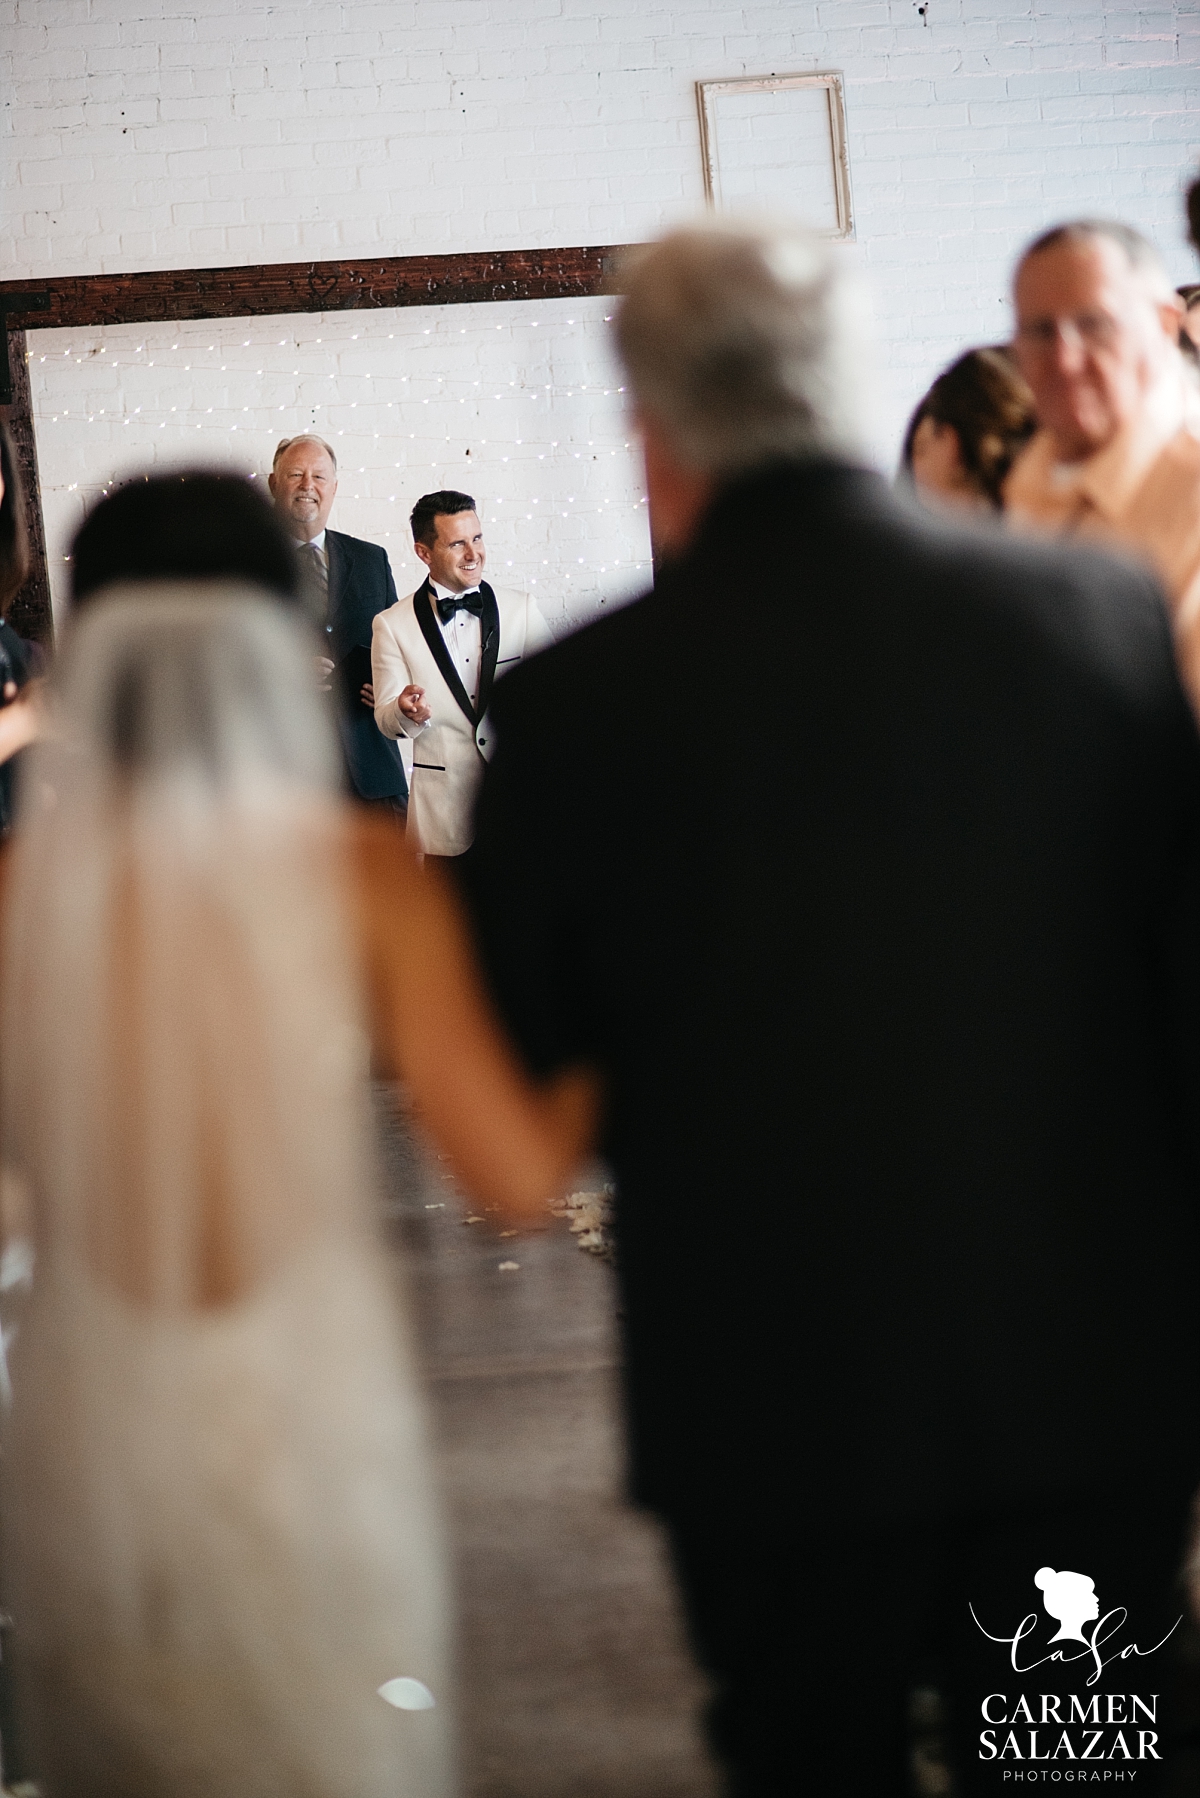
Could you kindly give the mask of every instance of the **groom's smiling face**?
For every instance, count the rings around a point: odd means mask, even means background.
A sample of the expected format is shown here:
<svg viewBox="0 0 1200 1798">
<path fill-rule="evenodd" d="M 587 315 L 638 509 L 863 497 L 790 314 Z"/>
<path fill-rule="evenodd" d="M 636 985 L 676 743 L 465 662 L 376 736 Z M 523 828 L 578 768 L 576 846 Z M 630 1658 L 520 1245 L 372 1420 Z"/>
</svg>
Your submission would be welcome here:
<svg viewBox="0 0 1200 1798">
<path fill-rule="evenodd" d="M 435 538 L 433 544 L 415 543 L 415 553 L 428 568 L 434 581 L 451 592 L 458 593 L 476 587 L 482 578 L 486 560 L 481 523 L 475 511 L 465 511 L 454 514 L 438 514 L 434 520 Z"/>
</svg>

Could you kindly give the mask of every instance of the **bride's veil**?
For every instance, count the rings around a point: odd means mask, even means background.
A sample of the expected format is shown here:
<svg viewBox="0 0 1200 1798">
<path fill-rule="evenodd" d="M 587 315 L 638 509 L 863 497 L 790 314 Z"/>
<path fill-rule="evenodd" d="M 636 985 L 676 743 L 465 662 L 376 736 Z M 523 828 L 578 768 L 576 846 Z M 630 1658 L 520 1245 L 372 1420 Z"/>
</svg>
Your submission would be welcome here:
<svg viewBox="0 0 1200 1798">
<path fill-rule="evenodd" d="M 409 1359 L 374 1243 L 366 1062 L 333 729 L 316 690 L 311 641 L 281 606 L 253 588 L 176 585 L 114 589 L 75 624 L 57 678 L 56 735 L 32 754 L 6 898 L 3 1018 L 4 1164 L 29 1193 L 36 1257 L 33 1297 L 17 1343 L 6 1491 L 7 1579 L 25 1691 L 52 1792 L 353 1798 L 449 1791 L 445 1601 L 440 1546 Z M 376 1688 L 399 1675 L 431 1687 L 440 1706 L 426 1713 L 389 1710 Z"/>
</svg>

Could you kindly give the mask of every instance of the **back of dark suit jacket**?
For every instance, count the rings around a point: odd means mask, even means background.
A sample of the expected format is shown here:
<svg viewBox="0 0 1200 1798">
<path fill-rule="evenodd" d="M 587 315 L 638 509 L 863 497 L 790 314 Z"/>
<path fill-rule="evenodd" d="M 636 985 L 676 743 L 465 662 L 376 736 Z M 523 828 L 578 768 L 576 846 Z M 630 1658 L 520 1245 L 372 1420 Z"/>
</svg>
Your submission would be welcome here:
<svg viewBox="0 0 1200 1798">
<path fill-rule="evenodd" d="M 537 1069 L 588 1059 L 607 1078 L 635 1494 L 668 1513 L 716 1517 L 743 1501 L 796 1518 L 900 1519 L 1001 1504 L 1194 1486 L 1200 1473 L 1200 1243 L 1196 1149 L 1200 745 L 1175 673 L 1163 601 L 1149 576 L 1118 562 L 920 522 L 863 471 L 821 464 L 772 468 L 724 492 L 691 552 L 662 576 L 654 593 L 567 640 L 506 680 L 493 701 L 499 748 L 483 789 L 468 886 L 502 1011 Z"/>
</svg>

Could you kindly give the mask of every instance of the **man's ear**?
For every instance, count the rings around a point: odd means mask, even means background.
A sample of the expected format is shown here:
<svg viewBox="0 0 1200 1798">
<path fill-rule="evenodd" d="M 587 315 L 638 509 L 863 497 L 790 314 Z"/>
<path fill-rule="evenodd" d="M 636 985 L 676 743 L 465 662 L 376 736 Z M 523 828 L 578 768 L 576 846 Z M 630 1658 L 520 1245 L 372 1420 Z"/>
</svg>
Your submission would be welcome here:
<svg viewBox="0 0 1200 1798">
<path fill-rule="evenodd" d="M 273 469 L 268 476 L 268 488 L 272 496 L 275 497 L 276 487 L 276 476 Z"/>
<path fill-rule="evenodd" d="M 1178 342 L 1186 309 L 1182 299 L 1176 296 L 1169 300 L 1161 301 L 1158 306 L 1159 316 L 1164 332 L 1174 343 Z"/>
<path fill-rule="evenodd" d="M 688 465 L 680 460 L 669 437 L 652 414 L 640 412 L 636 420 L 642 439 L 646 476 L 650 531 L 655 553 L 665 555 L 681 554 L 691 543 L 715 490 L 716 482 L 711 474 Z"/>
<path fill-rule="evenodd" d="M 431 565 L 431 553 L 429 547 L 421 541 L 414 540 L 413 549 L 418 559 L 427 567 Z"/>
</svg>

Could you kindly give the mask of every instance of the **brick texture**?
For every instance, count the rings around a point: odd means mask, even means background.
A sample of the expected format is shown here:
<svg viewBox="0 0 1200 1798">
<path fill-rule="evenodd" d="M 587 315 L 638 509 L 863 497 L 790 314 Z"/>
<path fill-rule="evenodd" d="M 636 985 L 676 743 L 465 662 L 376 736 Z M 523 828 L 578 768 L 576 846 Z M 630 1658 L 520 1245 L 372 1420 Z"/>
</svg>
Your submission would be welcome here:
<svg viewBox="0 0 1200 1798">
<path fill-rule="evenodd" d="M 232 466 L 265 480 L 279 438 L 309 428 L 329 440 L 340 462 L 333 526 L 386 545 L 401 592 L 425 573 L 412 555 L 407 516 L 420 493 L 448 486 L 473 493 L 482 511 L 492 580 L 534 592 L 556 634 L 648 583 L 651 555 L 639 469 L 609 339 L 612 301 L 533 301 L 245 320 L 31 331 L 29 361 L 53 588 L 61 602 L 69 543 L 87 505 L 115 481 L 144 468 L 196 463 Z"/>
<path fill-rule="evenodd" d="M 1007 273 L 1020 242 L 1059 216 L 1100 212 L 1125 217 L 1156 238 L 1178 281 L 1200 274 L 1182 235 L 1182 188 L 1200 160 L 1200 17 L 1193 0 L 1141 9 L 1095 0 L 628 0 L 306 0 L 301 7 L 207 0 L 6 0 L 0 59 L 8 140 L 1 240 L 6 278 L 227 264 L 639 241 L 701 208 L 703 191 L 694 91 L 696 79 L 834 68 L 845 74 L 858 259 L 872 277 L 880 340 L 878 455 L 891 461 L 906 412 L 936 371 L 964 346 L 1007 334 Z M 399 439 L 405 498 L 471 448 L 493 535 L 528 472 L 525 442 L 495 449 L 519 416 L 550 414 L 534 376 L 549 373 L 557 445 L 614 449 L 628 438 L 604 345 L 603 304 L 538 301 L 464 322 L 429 318 L 442 361 L 419 402 L 431 428 Z M 211 422 L 226 415 L 204 381 L 177 387 L 166 344 L 199 341 L 188 328 L 74 335 L 75 355 L 31 330 L 32 374 L 53 555 L 79 492 L 174 441 L 159 415 L 196 394 L 190 439 L 210 457 L 242 456 Z M 383 419 L 363 437 L 349 392 L 360 344 L 345 317 L 323 334 L 326 362 L 298 376 L 241 369 L 235 387 L 246 418 L 277 419 L 280 431 L 353 408 L 363 498 L 339 500 L 346 526 L 382 533 L 396 456 Z M 598 523 L 623 503 L 623 524 L 597 543 L 511 547 L 553 570 L 567 618 L 596 605 L 619 543 L 626 572 L 646 559 L 645 532 L 632 453 L 608 454 L 615 484 L 574 499 Z M 104 429 L 123 438 L 88 468 L 103 439 L 67 386 L 130 338 L 156 346 L 105 403 Z M 371 386 L 414 384 L 423 348 L 408 316 L 379 314 L 370 322 Z M 471 399 L 473 383 L 516 395 L 501 427 L 502 402 Z M 536 463 L 538 507 L 547 504 L 551 471 Z M 233 342 L 224 325 L 203 339 Z"/>
</svg>

